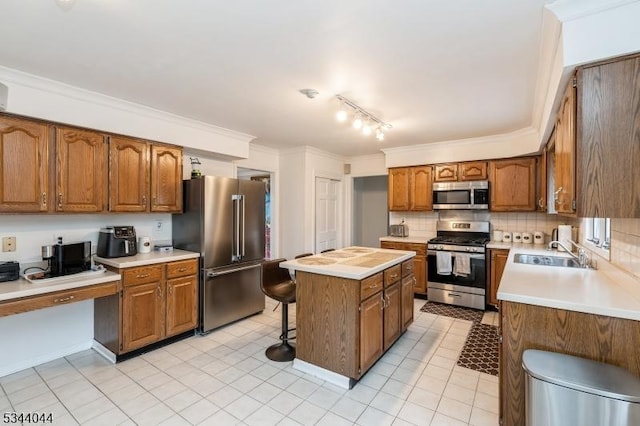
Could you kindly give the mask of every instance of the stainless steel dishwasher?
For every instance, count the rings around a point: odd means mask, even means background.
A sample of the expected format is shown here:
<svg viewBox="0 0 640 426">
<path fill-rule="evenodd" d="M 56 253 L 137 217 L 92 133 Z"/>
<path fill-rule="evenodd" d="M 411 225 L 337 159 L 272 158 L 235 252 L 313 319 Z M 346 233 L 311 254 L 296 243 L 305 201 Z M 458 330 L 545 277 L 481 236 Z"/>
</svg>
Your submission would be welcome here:
<svg viewBox="0 0 640 426">
<path fill-rule="evenodd" d="M 640 425 L 640 378 L 623 368 L 565 354 L 530 349 L 523 352 L 523 367 L 526 373 L 525 378 L 526 426 L 564 426 L 569 425 L 592 426 L 615 426 Z"/>
</svg>

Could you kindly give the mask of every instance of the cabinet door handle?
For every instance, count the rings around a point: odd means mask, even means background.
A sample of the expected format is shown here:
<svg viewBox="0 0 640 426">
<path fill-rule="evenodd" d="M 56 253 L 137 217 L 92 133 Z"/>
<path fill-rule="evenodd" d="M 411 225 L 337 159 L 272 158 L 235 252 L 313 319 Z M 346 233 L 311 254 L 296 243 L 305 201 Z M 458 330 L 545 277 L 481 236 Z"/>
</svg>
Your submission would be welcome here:
<svg viewBox="0 0 640 426">
<path fill-rule="evenodd" d="M 543 197 L 539 198 L 538 202 L 538 206 L 541 208 L 543 208 L 543 198 L 541 198 Z"/>
<path fill-rule="evenodd" d="M 136 278 L 140 279 L 142 278 L 146 278 L 150 276 L 150 274 L 140 274 L 136 275 Z"/>
<path fill-rule="evenodd" d="M 147 199 L 146 195 L 143 195 L 142 200 L 143 207 L 147 208 L 146 207 L 147 205 Z"/>
<path fill-rule="evenodd" d="M 378 285 L 376 284 L 372 284 L 371 286 L 370 284 L 368 288 L 370 289 L 374 289 L 378 287 Z"/>
<path fill-rule="evenodd" d="M 47 204 L 47 196 L 46 192 L 42 192 L 42 196 L 41 194 L 42 200 L 42 204 L 45 208 Z"/>
<path fill-rule="evenodd" d="M 393 279 L 397 278 L 399 276 L 396 274 L 390 274 L 390 278 Z"/>
<path fill-rule="evenodd" d="M 158 296 L 158 298 L 162 298 L 162 289 L 159 285 L 157 288 Z"/>
<path fill-rule="evenodd" d="M 180 272 L 184 272 L 187 271 L 187 268 L 186 268 L 182 267 L 184 268 L 180 268 L 176 271 Z"/>
<path fill-rule="evenodd" d="M 54 303 L 64 303 L 70 301 L 74 299 L 74 296 L 72 295 L 67 297 L 58 299 L 54 299 Z"/>
<path fill-rule="evenodd" d="M 168 294 L 171 295 L 173 294 L 173 287 L 171 284 L 168 288 Z"/>
<path fill-rule="evenodd" d="M 456 293 L 452 293 L 450 292 L 449 291 L 448 296 L 453 297 L 462 297 L 462 295 Z"/>
<path fill-rule="evenodd" d="M 60 193 L 58 195 L 58 206 L 61 210 L 62 209 L 63 199 L 63 195 L 64 194 Z"/>
</svg>

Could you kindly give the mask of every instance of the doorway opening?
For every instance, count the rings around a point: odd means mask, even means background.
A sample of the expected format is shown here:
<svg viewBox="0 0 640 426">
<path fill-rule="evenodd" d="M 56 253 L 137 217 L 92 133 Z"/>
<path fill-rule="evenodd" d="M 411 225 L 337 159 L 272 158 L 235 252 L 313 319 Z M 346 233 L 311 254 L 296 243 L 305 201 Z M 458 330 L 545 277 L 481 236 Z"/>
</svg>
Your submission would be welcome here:
<svg viewBox="0 0 640 426">
<path fill-rule="evenodd" d="M 358 246 L 373 247 L 379 247 L 379 238 L 388 234 L 389 215 L 388 211 L 387 196 L 388 189 L 387 184 L 388 179 L 386 175 L 381 176 L 353 177 L 352 240 L 353 244 Z"/>
<path fill-rule="evenodd" d="M 272 173 L 267 171 L 244 168 L 237 168 L 237 178 L 249 180 L 258 181 L 265 183 L 266 192 L 265 195 L 265 239 L 265 259 L 271 259 L 273 251 L 272 224 L 272 190 L 271 192 L 273 178 Z"/>
</svg>

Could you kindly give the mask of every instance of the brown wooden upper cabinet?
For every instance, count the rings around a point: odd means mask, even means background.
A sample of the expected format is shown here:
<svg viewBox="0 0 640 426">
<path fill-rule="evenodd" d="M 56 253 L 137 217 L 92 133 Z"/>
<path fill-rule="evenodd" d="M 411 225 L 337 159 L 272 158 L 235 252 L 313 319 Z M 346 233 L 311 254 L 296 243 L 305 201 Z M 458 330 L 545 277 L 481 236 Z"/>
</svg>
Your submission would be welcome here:
<svg viewBox="0 0 640 426">
<path fill-rule="evenodd" d="M 47 124 L 28 120 L 0 116 L 0 212 L 46 212 L 49 208 L 51 196 L 49 192 L 49 133 Z"/>
<path fill-rule="evenodd" d="M 107 146 L 104 135 L 95 132 L 67 127 L 56 127 L 56 145 L 55 143 L 56 173 L 55 210 L 59 212 L 101 212 L 105 210 L 107 189 Z"/>
<path fill-rule="evenodd" d="M 109 143 L 109 210 L 113 212 L 180 212 L 182 208 L 182 152 L 181 148 L 152 144 L 146 141 L 125 137 L 111 136 Z"/>
<path fill-rule="evenodd" d="M 440 164 L 434 165 L 433 182 L 449 182 L 458 180 L 458 163 L 454 164 Z"/>
<path fill-rule="evenodd" d="M 152 145 L 151 150 L 151 206 L 150 211 L 155 212 L 182 212 L 182 149 L 178 148 L 159 145 Z"/>
<path fill-rule="evenodd" d="M 399 168 L 390 168 L 388 176 L 388 211 L 409 211 L 409 167 L 401 167 Z"/>
<path fill-rule="evenodd" d="M 576 170 L 577 216 L 584 217 L 640 218 L 640 212 L 640 116 L 638 111 L 640 95 L 640 55 L 636 54 L 578 68 L 576 82 L 577 87 L 576 132 L 577 145 L 576 156 Z"/>
<path fill-rule="evenodd" d="M 475 161 L 473 162 L 469 162 L 459 163 L 458 167 L 459 173 L 459 180 L 461 181 L 488 180 L 487 161 Z"/>
<path fill-rule="evenodd" d="M 109 143 L 109 210 L 113 212 L 148 212 L 149 199 L 150 157 L 149 159 L 150 143 L 126 137 L 111 136 Z"/>
<path fill-rule="evenodd" d="M 390 168 L 388 178 L 388 207 L 389 211 L 428 211 L 432 210 L 432 170 L 431 166 L 417 166 L 413 167 L 408 167 Z"/>
<path fill-rule="evenodd" d="M 429 211 L 433 210 L 433 205 L 432 198 L 433 194 L 432 187 L 432 170 L 431 166 L 418 166 L 409 168 L 409 210 L 414 211 Z"/>
<path fill-rule="evenodd" d="M 495 211 L 535 211 L 536 207 L 536 157 L 522 157 L 518 158 L 501 160 L 494 160 L 489 162 L 489 181 L 491 186 L 490 191 L 490 210 Z"/>
<path fill-rule="evenodd" d="M 474 161 L 472 162 L 466 162 L 450 164 L 439 164 L 434 166 L 434 173 L 433 182 L 439 182 L 464 181 L 485 180 L 487 179 L 487 161 Z"/>
<path fill-rule="evenodd" d="M 556 124 L 555 133 L 555 149 L 554 153 L 555 161 L 554 184 L 554 200 L 556 213 L 570 215 L 574 215 L 576 211 L 575 173 L 576 137 L 575 133 L 576 117 L 576 88 L 570 83 L 567 88 L 563 97 Z"/>
</svg>

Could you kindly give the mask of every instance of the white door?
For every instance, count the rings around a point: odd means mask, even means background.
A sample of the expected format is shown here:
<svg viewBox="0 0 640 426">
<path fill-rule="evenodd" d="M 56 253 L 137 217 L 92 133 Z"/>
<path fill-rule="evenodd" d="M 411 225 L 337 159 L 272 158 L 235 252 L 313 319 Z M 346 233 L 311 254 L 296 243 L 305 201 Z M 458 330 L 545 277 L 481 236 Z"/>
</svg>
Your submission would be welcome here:
<svg viewBox="0 0 640 426">
<path fill-rule="evenodd" d="M 315 186 L 316 192 L 315 237 L 315 252 L 317 253 L 329 249 L 337 248 L 338 222 L 338 187 L 339 181 L 317 177 Z"/>
</svg>

